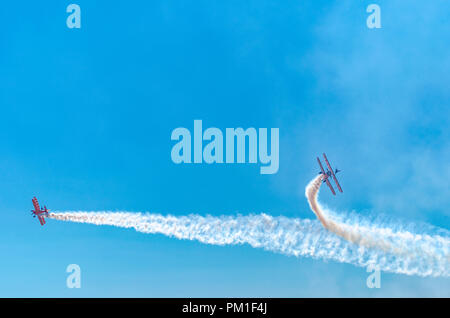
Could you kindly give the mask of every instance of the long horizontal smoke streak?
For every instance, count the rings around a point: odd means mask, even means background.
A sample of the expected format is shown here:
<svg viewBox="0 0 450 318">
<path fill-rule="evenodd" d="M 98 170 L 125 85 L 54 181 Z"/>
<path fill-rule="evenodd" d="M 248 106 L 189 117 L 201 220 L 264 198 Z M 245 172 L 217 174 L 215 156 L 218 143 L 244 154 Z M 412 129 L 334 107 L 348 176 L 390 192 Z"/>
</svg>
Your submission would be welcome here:
<svg viewBox="0 0 450 318">
<path fill-rule="evenodd" d="M 450 260 L 449 254 L 450 240 L 448 235 L 438 235 L 416 234 L 401 229 L 395 230 L 380 224 L 359 224 L 354 220 L 343 222 L 333 219 L 332 212 L 321 207 L 317 200 L 322 178 L 318 176 L 306 187 L 306 195 L 312 209 L 320 221 L 304 219 L 294 219 L 280 216 L 274 217 L 264 214 L 241 216 L 223 216 L 219 217 L 194 215 L 182 216 L 164 216 L 159 214 L 118 212 L 60 212 L 50 213 L 49 218 L 66 221 L 131 228 L 144 233 L 158 233 L 181 239 L 195 240 L 208 244 L 222 245 L 233 244 L 248 244 L 253 247 L 289 255 L 328 259 L 361 266 L 375 265 L 385 271 L 410 275 L 429 276 L 449 276 Z"/>
</svg>

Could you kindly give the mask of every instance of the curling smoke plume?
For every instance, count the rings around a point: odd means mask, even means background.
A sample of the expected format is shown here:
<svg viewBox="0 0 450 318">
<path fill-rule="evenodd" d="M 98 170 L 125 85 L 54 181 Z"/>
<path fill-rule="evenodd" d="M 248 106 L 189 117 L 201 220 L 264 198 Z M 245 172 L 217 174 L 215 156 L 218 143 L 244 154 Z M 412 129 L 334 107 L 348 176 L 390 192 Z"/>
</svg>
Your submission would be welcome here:
<svg viewBox="0 0 450 318">
<path fill-rule="evenodd" d="M 125 228 L 133 228 L 137 231 L 145 233 L 158 233 L 179 239 L 196 240 L 202 243 L 219 245 L 236 244 L 248 244 L 253 247 L 297 257 L 304 256 L 323 259 L 328 259 L 364 267 L 369 266 L 378 266 L 380 270 L 410 275 L 450 277 L 450 258 L 449 254 L 450 238 L 448 231 L 429 228 L 432 233 L 413 232 L 394 224 L 384 224 L 361 219 L 354 215 L 344 219 L 333 212 L 322 207 L 317 200 L 320 187 L 322 183 L 320 175 L 308 184 L 305 193 L 311 208 L 320 222 L 314 220 L 271 216 L 266 214 L 229 216 L 218 217 L 193 215 L 183 216 L 176 216 L 145 213 L 113 212 L 60 212 L 50 213 L 49 218 L 58 220 L 99 225 L 110 225 Z"/>
</svg>

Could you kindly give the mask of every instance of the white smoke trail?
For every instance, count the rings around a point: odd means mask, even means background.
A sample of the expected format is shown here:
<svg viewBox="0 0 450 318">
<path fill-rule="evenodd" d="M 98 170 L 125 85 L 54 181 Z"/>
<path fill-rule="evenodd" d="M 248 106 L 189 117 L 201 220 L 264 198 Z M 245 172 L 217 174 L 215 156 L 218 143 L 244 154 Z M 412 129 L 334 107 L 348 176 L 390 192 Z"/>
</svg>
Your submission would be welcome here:
<svg viewBox="0 0 450 318">
<path fill-rule="evenodd" d="M 397 267 L 400 263 L 405 268 L 409 268 L 409 270 L 403 271 L 390 270 L 390 271 L 408 274 L 414 274 L 422 276 L 450 276 L 449 270 L 450 260 L 450 239 L 448 231 L 440 229 L 440 235 L 433 235 L 425 233 L 415 233 L 406 230 L 399 225 L 376 222 L 369 223 L 365 220 L 359 220 L 354 217 L 344 221 L 339 217 L 335 217 L 333 212 L 322 207 L 318 201 L 318 195 L 320 187 L 322 183 L 322 176 L 318 176 L 310 182 L 306 188 L 305 193 L 311 208 L 323 226 L 325 228 L 349 242 L 356 244 L 367 249 L 370 253 L 383 257 L 392 256 Z M 427 230 L 436 231 L 431 227 L 427 226 Z"/>
<path fill-rule="evenodd" d="M 304 219 L 295 219 L 284 217 L 274 217 L 264 214 L 241 216 L 223 216 L 219 217 L 194 215 L 182 216 L 164 216 L 159 214 L 118 212 L 60 212 L 50 213 L 49 218 L 66 221 L 131 228 L 144 233 L 158 233 L 181 239 L 195 240 L 208 244 L 222 245 L 229 244 L 248 244 L 253 247 L 289 255 L 328 259 L 364 267 L 374 265 L 385 271 L 410 275 L 449 277 L 450 259 L 449 255 L 450 239 L 448 234 L 445 230 L 438 234 L 416 234 L 400 228 L 396 229 L 351 218 L 347 220 L 340 220 L 329 211 L 320 206 L 317 200 L 318 193 L 321 183 L 321 177 L 317 176 L 306 188 L 306 195 L 312 209 L 320 221 Z"/>
<path fill-rule="evenodd" d="M 393 236 L 392 235 L 392 231 L 388 228 L 381 228 L 373 226 L 366 227 L 350 225 L 336 221 L 327 214 L 318 201 L 318 195 L 320 187 L 322 183 L 322 177 L 318 176 L 310 182 L 306 188 L 305 194 L 311 208 L 323 226 L 334 233 L 348 241 L 368 248 L 376 248 L 386 252 L 390 252 L 403 255 L 410 254 L 386 240 Z M 396 232 L 395 239 L 406 233 L 400 233 Z"/>
</svg>

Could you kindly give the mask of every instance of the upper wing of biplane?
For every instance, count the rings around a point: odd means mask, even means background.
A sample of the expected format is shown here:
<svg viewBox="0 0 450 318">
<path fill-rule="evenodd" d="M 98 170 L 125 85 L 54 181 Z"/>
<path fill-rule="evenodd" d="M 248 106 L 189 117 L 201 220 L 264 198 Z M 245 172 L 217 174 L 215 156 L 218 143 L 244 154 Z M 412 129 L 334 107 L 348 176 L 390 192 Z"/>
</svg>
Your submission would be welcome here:
<svg viewBox="0 0 450 318">
<path fill-rule="evenodd" d="M 36 197 L 33 197 L 32 201 L 34 208 L 34 210 L 32 210 L 32 215 L 35 217 L 37 217 L 41 225 L 43 225 L 47 222 L 45 222 L 45 217 L 48 216 L 48 212 L 45 205 L 43 211 L 41 208 Z"/>
<path fill-rule="evenodd" d="M 38 201 L 36 197 L 33 197 L 32 202 L 33 202 L 33 206 L 34 206 L 36 212 L 39 212 L 40 211 L 40 207 L 38 203 Z"/>
<path fill-rule="evenodd" d="M 323 153 L 324 158 L 327 165 L 338 188 L 341 193 L 343 192 L 341 187 L 340 186 L 340 185 L 335 175 L 334 171 L 329 163 L 329 161 L 328 161 L 325 153 Z"/>
</svg>

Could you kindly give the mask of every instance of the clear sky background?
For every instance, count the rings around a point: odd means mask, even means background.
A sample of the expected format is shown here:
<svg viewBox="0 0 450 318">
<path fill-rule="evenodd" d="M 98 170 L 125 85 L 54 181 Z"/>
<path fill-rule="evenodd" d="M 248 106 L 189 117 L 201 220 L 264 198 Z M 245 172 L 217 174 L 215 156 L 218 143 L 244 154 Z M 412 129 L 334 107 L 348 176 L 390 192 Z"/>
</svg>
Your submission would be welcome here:
<svg viewBox="0 0 450 318">
<path fill-rule="evenodd" d="M 450 1 L 375 1 L 381 8 L 382 29 L 370 30 L 366 25 L 368 1 L 276 1 L 260 0 L 124 1 L 80 1 L 82 26 L 79 30 L 66 28 L 66 1 L 7 2 L 0 7 L 0 208 L 2 215 L 0 234 L 0 297 L 206 297 L 417 296 L 450 296 L 449 278 L 424 278 L 382 273 L 380 290 L 366 287 L 367 270 L 347 264 L 286 256 L 244 246 L 212 246 L 124 229 L 51 221 L 43 228 L 30 215 L 32 195 L 53 210 L 108 210 L 145 211 L 178 215 L 193 213 L 217 215 L 260 213 L 314 219 L 303 193 L 306 185 L 319 171 L 314 157 L 326 151 L 332 164 L 343 170 L 339 177 L 344 193 L 335 197 L 323 190 L 320 200 L 336 211 L 354 211 L 362 215 L 386 215 L 402 222 L 426 223 L 449 230 L 450 226 L 450 132 Z M 179 127 L 193 128 L 193 119 L 203 119 L 203 127 L 278 127 L 280 131 L 280 171 L 275 175 L 260 175 L 258 165 L 175 165 L 170 159 L 172 129 Z M 73 263 L 81 265 L 81 289 L 66 288 L 66 266 Z"/>
</svg>

